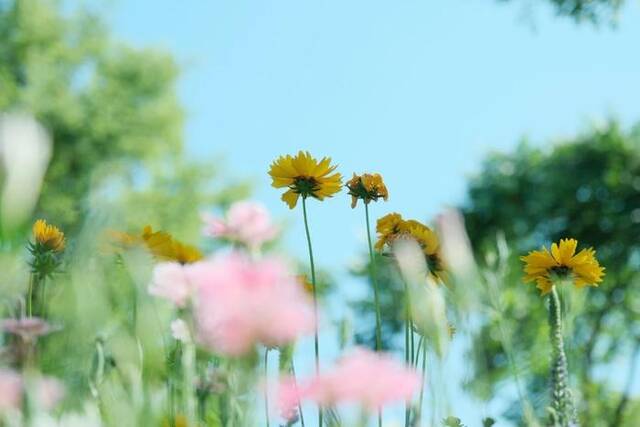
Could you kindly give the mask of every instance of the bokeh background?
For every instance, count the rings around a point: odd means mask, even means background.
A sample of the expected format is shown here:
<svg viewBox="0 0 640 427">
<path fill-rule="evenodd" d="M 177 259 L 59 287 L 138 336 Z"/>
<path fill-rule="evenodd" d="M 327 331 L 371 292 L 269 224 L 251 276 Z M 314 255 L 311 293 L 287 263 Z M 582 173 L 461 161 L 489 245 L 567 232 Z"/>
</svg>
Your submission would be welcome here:
<svg viewBox="0 0 640 427">
<path fill-rule="evenodd" d="M 568 342 L 574 384 L 581 392 L 580 411 L 585 426 L 634 426 L 640 418 L 640 288 L 638 284 L 640 220 L 640 8 L 638 1 L 598 0 L 483 0 L 267 2 L 0 0 L 0 112 L 28 112 L 40 120 L 54 144 L 34 210 L 7 214 L 11 193 L 7 188 L 15 165 L 16 140 L 0 140 L 4 165 L 2 245 L 10 250 L 20 246 L 32 218 L 43 216 L 62 226 L 71 237 L 97 218 L 135 230 L 148 223 L 199 244 L 201 210 L 216 211 L 245 196 L 263 202 L 286 228 L 280 248 L 305 262 L 306 246 L 299 212 L 290 212 L 271 185 L 266 172 L 274 157 L 303 150 L 334 159 L 343 175 L 374 171 L 383 174 L 391 195 L 389 201 L 371 206 L 374 218 L 393 211 L 431 223 L 448 206 L 462 209 L 480 266 L 503 257 L 507 266 L 503 317 L 511 319 L 510 349 L 496 336 L 497 320 L 490 315 L 473 320 L 472 327 L 456 336 L 442 370 L 448 372 L 440 389 L 452 411 L 475 427 L 483 416 L 494 416 L 500 425 L 519 425 L 521 414 L 508 359 L 514 359 L 533 405 L 545 399 L 548 358 L 545 348 L 544 308 L 532 288 L 521 285 L 517 255 L 561 237 L 576 236 L 582 244 L 596 247 L 608 272 L 604 285 L 577 299 L 577 313 Z M 372 319 L 363 308 L 370 287 L 360 275 L 367 251 L 362 212 L 350 208 L 346 193 L 322 203 L 309 203 L 315 252 L 328 286 L 323 327 L 327 363 L 341 352 L 341 334 L 365 345 L 371 342 Z M 303 372 L 310 371 L 310 342 L 303 342 L 296 356 Z M 395 348 L 394 320 L 387 317 L 386 345 Z M 500 254 L 500 242 L 510 249 Z"/>
</svg>

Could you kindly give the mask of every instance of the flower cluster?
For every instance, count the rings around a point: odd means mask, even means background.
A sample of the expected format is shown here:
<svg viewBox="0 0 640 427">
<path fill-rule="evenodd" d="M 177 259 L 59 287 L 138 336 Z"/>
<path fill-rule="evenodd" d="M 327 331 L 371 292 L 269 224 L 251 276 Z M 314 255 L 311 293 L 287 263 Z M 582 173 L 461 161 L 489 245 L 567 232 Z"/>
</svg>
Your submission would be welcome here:
<svg viewBox="0 0 640 427">
<path fill-rule="evenodd" d="M 195 314 L 195 337 L 201 344 L 218 353 L 236 356 L 249 353 L 258 343 L 270 347 L 286 344 L 311 331 L 315 322 L 310 299 L 284 261 L 270 257 L 259 260 L 252 260 L 242 253 L 234 252 L 184 266 L 177 263 L 160 263 L 155 267 L 149 292 L 172 302 L 179 308 L 186 308 L 191 301 Z M 173 333 L 183 337 L 188 333 L 183 324 L 175 324 Z"/>
<path fill-rule="evenodd" d="M 284 418 L 290 419 L 295 416 L 295 408 L 301 400 L 310 400 L 324 407 L 332 407 L 342 403 L 350 403 L 358 405 L 368 412 L 373 413 L 390 403 L 410 400 L 419 387 L 421 382 L 420 374 L 414 370 L 403 365 L 390 356 L 361 348 L 356 348 L 341 358 L 333 369 L 298 384 L 290 379 L 286 379 L 280 384 L 279 397 L 280 409 Z"/>
<path fill-rule="evenodd" d="M 205 223 L 204 235 L 215 238 L 220 238 L 225 239 L 233 243 L 238 243 L 244 245 L 254 251 L 258 250 L 263 244 L 272 240 L 277 236 L 279 231 L 278 227 L 273 224 L 270 214 L 263 205 L 249 201 L 240 201 L 232 204 L 224 218 L 220 218 L 207 214 L 203 214 L 203 219 Z"/>
</svg>

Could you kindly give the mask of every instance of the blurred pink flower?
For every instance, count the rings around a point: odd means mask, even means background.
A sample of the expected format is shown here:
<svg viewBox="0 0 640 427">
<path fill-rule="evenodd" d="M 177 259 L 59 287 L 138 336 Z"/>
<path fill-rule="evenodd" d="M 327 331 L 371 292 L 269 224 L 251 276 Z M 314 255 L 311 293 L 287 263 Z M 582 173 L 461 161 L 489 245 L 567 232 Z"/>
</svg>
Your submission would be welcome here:
<svg viewBox="0 0 640 427">
<path fill-rule="evenodd" d="M 165 262 L 157 264 L 154 268 L 152 280 L 148 290 L 150 294 L 168 300 L 173 303 L 179 308 L 183 308 L 187 303 L 192 294 L 192 287 L 189 282 L 186 271 L 186 267 L 176 262 Z"/>
<path fill-rule="evenodd" d="M 279 231 L 278 227 L 274 225 L 267 209 L 261 204 L 249 201 L 243 201 L 232 204 L 227 213 L 225 218 L 218 218 L 205 213 L 202 217 L 205 223 L 204 234 L 210 237 L 228 239 L 232 241 L 241 243 L 253 250 L 259 249 L 262 244 L 275 238 Z"/>
<path fill-rule="evenodd" d="M 292 377 L 285 377 L 279 383 L 277 392 L 280 415 L 283 419 L 292 420 L 298 417 L 298 406 L 303 398 L 304 396 L 304 391 L 297 383 L 296 379 Z"/>
<path fill-rule="evenodd" d="M 297 385 L 287 378 L 281 384 L 278 398 L 283 416 L 295 414 L 295 407 L 300 400 L 312 400 L 321 406 L 330 407 L 340 404 L 356 404 L 373 413 L 389 403 L 409 400 L 420 386 L 421 378 L 418 372 L 405 366 L 388 355 L 374 352 L 361 348 L 357 348 L 341 358 L 333 369 L 314 377 L 308 382 Z"/>
<path fill-rule="evenodd" d="M 172 336 L 175 339 L 182 342 L 187 343 L 191 342 L 191 338 L 188 325 L 183 319 L 175 319 L 170 325 Z"/>
<path fill-rule="evenodd" d="M 0 369 L 0 413 L 13 409 L 20 409 L 25 388 L 25 381 L 21 374 L 14 371 L 5 369 Z M 35 398 L 35 402 L 45 410 L 51 410 L 61 401 L 65 394 L 65 389 L 61 382 L 52 377 L 42 377 L 40 378 L 35 378 L 33 384 L 33 390 Z M 29 390 L 32 388 L 27 386 Z"/>
<path fill-rule="evenodd" d="M 65 389 L 62 383 L 58 380 L 51 377 L 43 377 L 36 382 L 36 394 L 38 403 L 44 410 L 51 410 L 65 397 Z"/>
<path fill-rule="evenodd" d="M 28 342 L 34 341 L 37 338 L 48 334 L 55 330 L 44 320 L 37 317 L 22 317 L 24 318 L 10 319 L 4 319 L 1 323 L 1 329 L 12 334 L 20 336 L 23 341 Z"/>
<path fill-rule="evenodd" d="M 5 369 L 0 369 L 0 413 L 13 409 L 17 409 L 21 406 L 22 394 L 22 379 L 20 375 L 13 371 Z"/>
<path fill-rule="evenodd" d="M 193 264 L 188 267 L 189 278 L 196 287 L 195 314 L 198 341 L 211 349 L 224 354 L 235 356 L 247 353 L 258 343 L 269 347 L 281 345 L 293 341 L 301 335 L 312 332 L 315 323 L 311 301 L 285 263 L 278 258 L 267 258 L 255 261 L 240 253 L 233 253 L 225 255 L 220 255 L 210 260 Z"/>
</svg>

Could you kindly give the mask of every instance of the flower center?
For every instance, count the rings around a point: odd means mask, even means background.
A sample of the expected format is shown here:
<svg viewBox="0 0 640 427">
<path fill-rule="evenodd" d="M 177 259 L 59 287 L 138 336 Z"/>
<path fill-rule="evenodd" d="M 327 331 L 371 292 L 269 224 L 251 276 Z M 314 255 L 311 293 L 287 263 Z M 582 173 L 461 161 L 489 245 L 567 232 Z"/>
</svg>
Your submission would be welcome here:
<svg viewBox="0 0 640 427">
<path fill-rule="evenodd" d="M 305 197 L 309 196 L 313 196 L 315 192 L 319 190 L 319 185 L 315 178 L 309 177 L 300 176 L 295 178 L 292 188 L 295 192 Z"/>
<path fill-rule="evenodd" d="M 571 270 L 569 267 L 565 266 L 555 266 L 550 269 L 550 273 L 555 276 L 559 278 L 565 278 L 570 274 Z"/>
</svg>

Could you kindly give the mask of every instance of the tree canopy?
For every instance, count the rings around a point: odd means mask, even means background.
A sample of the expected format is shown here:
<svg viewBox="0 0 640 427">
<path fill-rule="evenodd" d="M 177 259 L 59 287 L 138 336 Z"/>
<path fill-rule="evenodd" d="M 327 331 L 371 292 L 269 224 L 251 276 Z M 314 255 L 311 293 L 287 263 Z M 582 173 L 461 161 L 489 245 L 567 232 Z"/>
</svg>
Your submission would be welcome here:
<svg viewBox="0 0 640 427">
<path fill-rule="evenodd" d="M 631 411 L 638 411 L 639 401 L 631 396 L 626 376 L 613 379 L 597 377 L 595 372 L 614 363 L 622 363 L 625 371 L 639 361 L 640 335 L 640 242 L 640 131 L 624 131 L 613 121 L 573 139 L 542 147 L 523 142 L 511 153 L 490 155 L 485 161 L 481 171 L 470 183 L 468 201 L 464 210 L 468 230 L 479 259 L 495 248 L 497 236 L 502 235 L 511 248 L 507 277 L 504 281 L 505 312 L 500 315 L 515 321 L 509 333 L 516 359 L 529 373 L 528 389 L 536 399 L 545 399 L 547 366 L 545 307 L 535 287 L 522 284 L 520 255 L 563 237 L 577 238 L 581 247 L 595 247 L 599 259 L 606 268 L 606 277 L 601 287 L 578 290 L 565 289 L 563 297 L 570 313 L 579 306 L 579 318 L 567 317 L 570 365 L 580 404 L 579 411 L 585 425 L 598 426 L 632 425 Z M 469 386 L 479 395 L 487 397 L 508 374 L 507 353 L 497 337 L 498 320 L 488 317 L 476 338 L 478 345 L 486 350 L 480 354 L 473 354 L 477 376 Z M 514 405 L 513 418 L 520 417 Z"/>
</svg>

